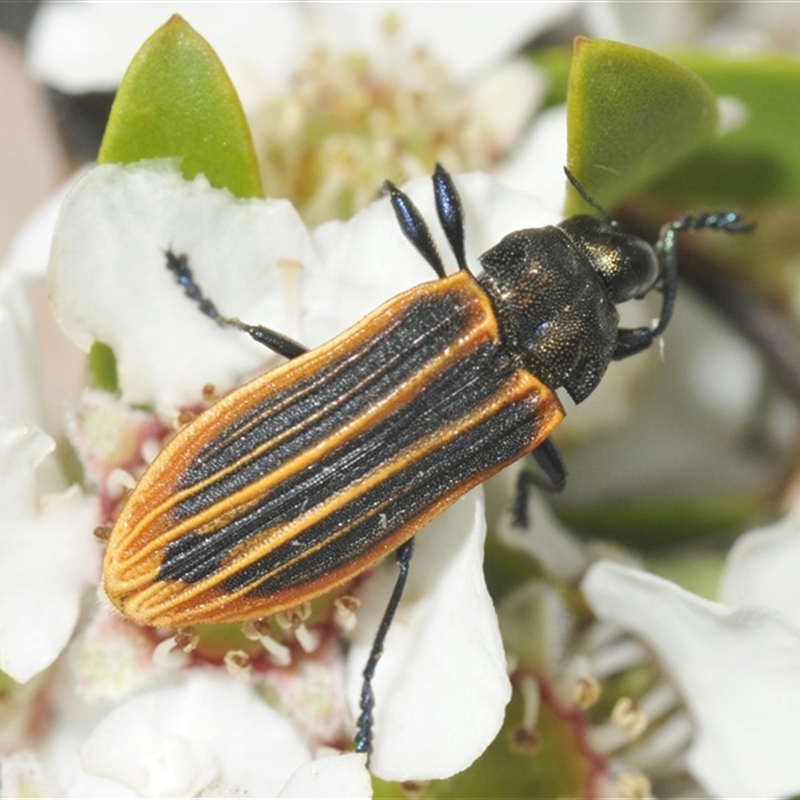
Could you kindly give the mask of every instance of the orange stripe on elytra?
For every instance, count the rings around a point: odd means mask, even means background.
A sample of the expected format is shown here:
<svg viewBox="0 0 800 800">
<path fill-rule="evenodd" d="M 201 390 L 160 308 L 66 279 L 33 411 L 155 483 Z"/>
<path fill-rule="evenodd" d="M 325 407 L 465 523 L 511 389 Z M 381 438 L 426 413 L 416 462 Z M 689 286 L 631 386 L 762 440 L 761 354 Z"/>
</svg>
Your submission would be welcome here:
<svg viewBox="0 0 800 800">
<path fill-rule="evenodd" d="M 219 588 L 226 578 L 270 552 L 273 547 L 251 547 L 246 559 L 233 563 L 210 578 L 176 591 L 173 583 L 157 582 L 141 592 L 131 606 L 126 606 L 126 613 L 146 615 L 151 624 L 156 620 L 170 620 L 170 624 L 188 624 L 180 619 L 180 609 L 185 607 L 193 622 L 218 622 L 240 619 L 245 615 L 264 616 L 289 608 L 349 580 L 396 548 L 458 497 L 525 453 L 513 453 L 507 461 L 457 484 L 419 515 L 376 546 L 367 550 L 362 558 L 356 559 L 319 579 L 291 588 L 273 597 L 250 597 L 256 582 L 232 593 Z M 455 439 L 508 404 L 536 397 L 535 407 L 530 410 L 541 418 L 542 425 L 531 449 L 550 433 L 560 420 L 563 413 L 553 394 L 528 373 L 518 372 L 506 387 L 462 419 L 459 425 L 438 429 L 385 465 L 382 470 L 361 483 L 350 492 L 341 493 L 288 526 L 292 530 L 287 539 L 294 538 L 299 532 L 352 502 L 353 497 L 367 491 L 413 463 L 423 453 Z M 303 560 L 324 549 L 358 523 L 359 519 L 354 520 L 318 545 L 303 552 L 295 561 Z M 289 561 L 278 570 L 264 575 L 263 580 L 289 566 Z M 198 619 L 198 609 L 202 609 L 202 619 Z M 370 509 L 373 515 L 380 510 Z"/>
<path fill-rule="evenodd" d="M 120 584 L 120 591 L 131 591 L 134 587 L 153 579 L 159 567 L 152 558 L 169 543 L 187 532 L 210 533 L 221 528 L 220 521 L 228 517 L 227 510 L 236 509 L 236 516 L 257 503 L 259 498 L 289 477 L 316 462 L 322 457 L 392 414 L 447 365 L 472 352 L 483 342 L 498 340 L 499 332 L 487 299 L 479 288 L 470 293 L 469 299 L 474 318 L 465 335 L 444 353 L 429 362 L 414 378 L 398 387 L 396 391 L 385 396 L 366 413 L 342 425 L 338 432 L 316 443 L 271 473 L 201 512 L 178 522 L 172 522 L 158 536 L 147 536 L 145 532 L 179 501 L 205 489 L 224 472 L 231 472 L 241 467 L 240 461 L 208 480 L 171 496 L 167 503 L 151 508 L 137 524 L 130 527 L 120 549 L 126 556 L 127 572 L 138 573 L 127 580 L 118 572 L 109 578 Z M 291 431 L 287 435 L 268 441 L 254 452 L 262 452 L 295 431 Z M 128 554 L 124 542 L 138 542 L 135 555 Z M 293 536 L 286 533 L 275 539 L 272 546 L 276 547 Z M 438 289 L 442 283 L 455 283 L 462 273 L 433 285 Z M 306 427 L 315 420 L 310 416 L 301 427 Z M 149 561 L 151 566 L 142 570 L 137 567 Z M 149 492 L 146 484 L 140 491 Z"/>
<path fill-rule="evenodd" d="M 291 362 L 237 390 L 212 408 L 210 421 L 200 420 L 177 436 L 163 453 L 170 468 L 159 471 L 155 463 L 135 492 L 117 524 L 118 544 L 106 564 L 106 589 L 129 616 L 149 624 L 176 625 L 250 618 L 270 614 L 315 596 L 353 577 L 406 539 L 460 495 L 526 452 L 512 453 L 507 461 L 455 485 L 424 511 L 361 556 L 317 580 L 292 587 L 275 597 L 249 597 L 258 580 L 233 593 L 220 586 L 227 578 L 281 546 L 366 492 L 509 404 L 524 399 L 535 404 L 540 433 L 530 445 L 531 450 L 558 423 L 563 413 L 555 396 L 533 376 L 520 369 L 504 387 L 459 419 L 431 432 L 393 457 L 367 478 L 309 510 L 290 523 L 248 539 L 229 557 L 228 566 L 209 578 L 190 585 L 157 580 L 163 547 L 190 530 L 196 533 L 201 526 L 213 532 L 258 503 L 266 493 L 402 408 L 433 378 L 486 343 L 499 344 L 500 335 L 492 307 L 482 289 L 465 272 L 415 289 L 396 298 L 330 343 Z M 386 330 L 386 316 L 398 317 L 421 296 L 452 291 L 465 301 L 458 311 L 465 315 L 465 334 L 359 416 L 266 476 L 176 525 L 169 511 L 179 501 L 209 488 L 222 472 L 181 492 L 170 491 L 181 475 L 171 464 L 186 464 L 254 404 L 317 373 L 317 368 L 343 356 L 358 357 L 360 347 Z M 322 551 L 359 521 L 355 520 L 280 569 Z M 230 473 L 276 443 L 277 436 L 225 470 Z M 137 494 L 150 506 L 141 512 L 136 505 Z M 308 416 L 298 428 L 312 425 L 316 417 Z M 162 499 L 153 507 L 154 489 Z"/>
</svg>

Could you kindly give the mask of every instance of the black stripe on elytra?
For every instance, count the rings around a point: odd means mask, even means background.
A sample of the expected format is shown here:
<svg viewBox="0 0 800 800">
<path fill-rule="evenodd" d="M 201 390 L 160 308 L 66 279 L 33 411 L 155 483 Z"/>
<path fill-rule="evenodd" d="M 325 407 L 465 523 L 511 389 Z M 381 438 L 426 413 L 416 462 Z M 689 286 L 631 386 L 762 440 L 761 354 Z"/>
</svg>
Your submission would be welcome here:
<svg viewBox="0 0 800 800">
<path fill-rule="evenodd" d="M 209 577 L 219 570 L 229 551 L 261 531 L 291 522 L 304 511 L 326 501 L 338 492 L 351 491 L 358 493 L 358 483 L 419 440 L 437 430 L 457 423 L 460 417 L 495 393 L 507 382 L 513 370 L 500 345 L 490 343 L 455 361 L 433 379 L 413 398 L 379 423 L 343 444 L 318 461 L 288 479 L 260 498 L 257 504 L 213 532 L 200 534 L 189 532 L 169 543 L 165 550 L 159 578 L 195 582 Z M 286 546 L 294 555 L 317 544 L 331 533 L 324 525 L 314 537 L 306 530 Z"/>
<path fill-rule="evenodd" d="M 266 596 L 305 585 L 366 554 L 401 527 L 407 525 L 422 514 L 444 494 L 496 465 L 507 461 L 522 452 L 535 435 L 539 421 L 532 416 L 529 405 L 518 402 L 509 405 L 436 451 L 429 453 L 380 484 L 357 496 L 352 501 L 304 533 L 311 540 L 330 540 L 322 549 L 305 558 L 297 558 L 299 549 L 287 543 L 253 564 L 231 576 L 223 584 L 227 591 L 236 591 L 252 583 L 256 584 L 248 594 L 255 596 Z M 333 533 L 346 528 L 342 535 L 331 539 Z M 258 583 L 262 576 L 274 571 L 269 578 Z"/>
<path fill-rule="evenodd" d="M 189 489 L 195 484 L 213 477 L 226 467 L 236 464 L 236 469 L 176 504 L 172 512 L 177 520 L 186 519 L 206 509 L 284 464 L 293 457 L 326 438 L 346 421 L 356 418 L 392 389 L 401 384 L 460 337 L 471 322 L 461 294 L 454 292 L 448 294 L 422 297 L 407 309 L 396 324 L 380 331 L 359 349 L 324 367 L 316 375 L 282 391 L 273 393 L 202 449 L 177 483 L 177 490 Z M 254 457 L 252 452 L 282 435 L 285 439 Z M 319 411 L 322 415 L 310 426 L 306 420 Z"/>
</svg>

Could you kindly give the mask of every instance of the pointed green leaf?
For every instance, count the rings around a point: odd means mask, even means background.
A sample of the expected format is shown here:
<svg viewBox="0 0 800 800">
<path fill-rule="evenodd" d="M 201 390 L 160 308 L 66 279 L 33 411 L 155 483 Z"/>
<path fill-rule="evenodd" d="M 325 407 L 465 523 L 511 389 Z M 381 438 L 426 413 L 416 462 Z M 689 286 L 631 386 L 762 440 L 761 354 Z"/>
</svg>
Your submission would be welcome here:
<svg viewBox="0 0 800 800">
<path fill-rule="evenodd" d="M 680 60 L 700 75 L 717 95 L 735 97 L 744 107 L 745 119 L 738 128 L 710 143 L 657 185 L 656 191 L 670 197 L 690 195 L 696 204 L 751 204 L 770 200 L 789 201 L 800 199 L 800 137 L 798 133 L 798 110 L 800 106 L 800 61 L 790 55 L 772 54 L 744 58 L 712 53 L 680 54 Z"/>
<path fill-rule="evenodd" d="M 590 196 L 605 207 L 611 207 L 634 190 L 674 166 L 713 136 L 717 120 L 716 99 L 707 85 L 690 70 L 650 51 L 624 44 L 577 37 L 568 87 L 568 165 Z M 571 190 L 567 213 L 587 213 L 586 204 Z"/>
<path fill-rule="evenodd" d="M 263 197 L 260 174 L 250 131 L 236 92 L 221 62 L 208 43 L 176 14 L 143 44 L 131 63 L 118 90 L 98 159 L 102 163 L 130 163 L 143 159 L 179 157 L 184 175 L 189 180 L 199 173 L 204 173 L 214 187 L 229 189 L 236 197 Z"/>
</svg>

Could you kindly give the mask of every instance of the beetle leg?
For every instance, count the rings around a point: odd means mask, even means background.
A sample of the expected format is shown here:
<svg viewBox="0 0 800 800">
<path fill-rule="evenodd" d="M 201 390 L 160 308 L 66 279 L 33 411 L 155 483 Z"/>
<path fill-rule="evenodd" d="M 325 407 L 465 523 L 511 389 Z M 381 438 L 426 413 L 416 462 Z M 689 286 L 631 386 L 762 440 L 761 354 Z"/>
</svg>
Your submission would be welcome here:
<svg viewBox="0 0 800 800">
<path fill-rule="evenodd" d="M 290 338 L 264 326 L 247 324 L 236 318 L 223 317 L 218 311 L 214 303 L 206 298 L 195 281 L 186 255 L 175 255 L 170 249 L 166 253 L 167 267 L 173 274 L 178 282 L 184 289 L 186 295 L 197 303 L 200 311 L 224 327 L 228 327 L 243 331 L 257 342 L 288 359 L 292 359 L 307 352 L 307 348 Z"/>
<path fill-rule="evenodd" d="M 535 486 L 546 491 L 555 492 L 561 492 L 566 486 L 567 470 L 561 455 L 552 439 L 548 437 L 531 454 L 544 475 L 525 467 L 520 472 L 517 479 L 514 502 L 512 508 L 512 520 L 514 525 L 525 529 L 529 523 L 527 511 L 531 488 Z"/>
<path fill-rule="evenodd" d="M 635 355 L 649 348 L 652 344 L 654 340 L 654 333 L 652 329 L 645 327 L 630 329 L 619 329 L 618 334 L 617 344 L 611 360 L 621 360 L 633 355 Z"/>
<path fill-rule="evenodd" d="M 355 751 L 367 754 L 367 767 L 372 749 L 372 738 L 374 698 L 372 682 L 377 664 L 382 654 L 386 637 L 396 612 L 406 584 L 413 551 L 414 538 L 412 538 L 402 545 L 396 552 L 399 574 L 377 632 L 364 670 L 360 701 L 361 714 L 358 719 L 355 740 Z"/>
</svg>

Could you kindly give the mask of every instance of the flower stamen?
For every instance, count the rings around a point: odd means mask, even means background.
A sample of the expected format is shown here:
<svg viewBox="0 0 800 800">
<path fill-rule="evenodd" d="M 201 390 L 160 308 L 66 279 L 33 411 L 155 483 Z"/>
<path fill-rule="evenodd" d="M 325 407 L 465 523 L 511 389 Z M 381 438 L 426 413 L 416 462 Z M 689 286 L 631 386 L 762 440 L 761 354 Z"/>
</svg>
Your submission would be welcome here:
<svg viewBox="0 0 800 800">
<path fill-rule="evenodd" d="M 643 734 L 649 723 L 649 718 L 641 709 L 635 701 L 628 697 L 621 697 L 615 705 L 611 713 L 611 719 L 613 723 L 627 732 L 631 739 L 637 739 Z"/>
<path fill-rule="evenodd" d="M 523 718 L 520 724 L 511 728 L 508 733 L 509 744 L 512 752 L 524 755 L 535 755 L 541 747 L 541 738 L 535 727 L 538 717 L 541 704 L 540 688 L 538 682 L 532 675 L 526 674 L 520 679 L 520 688 L 523 700 Z"/>
<path fill-rule="evenodd" d="M 199 636 L 192 627 L 178 630 L 175 635 L 174 640 L 177 647 L 181 649 L 184 653 L 189 654 L 195 650 L 199 642 Z"/>
<path fill-rule="evenodd" d="M 208 403 L 212 403 L 219 399 L 219 396 L 215 387 L 212 383 L 208 383 L 203 386 L 202 391 L 202 397 L 204 401 Z"/>
<path fill-rule="evenodd" d="M 344 632 L 351 632 L 355 629 L 357 622 L 356 612 L 360 605 L 360 600 L 353 596 L 345 595 L 334 600 L 334 620 L 338 627 Z"/>
<path fill-rule="evenodd" d="M 270 656 L 273 662 L 278 666 L 285 667 L 290 665 L 292 661 L 291 651 L 289 647 L 275 640 L 270 634 L 270 625 L 268 620 L 264 619 L 258 619 L 245 622 L 242 626 L 242 630 L 245 637 L 253 641 L 259 641 Z"/>
<path fill-rule="evenodd" d="M 178 414 L 176 420 L 176 428 L 179 430 L 185 427 L 190 423 L 196 418 L 196 414 L 188 410 L 181 410 Z"/>
<path fill-rule="evenodd" d="M 125 492 L 133 489 L 136 485 L 136 481 L 132 474 L 126 470 L 119 468 L 115 468 L 109 474 L 106 480 L 106 491 L 109 497 L 113 499 L 118 499 L 122 497 Z"/>
<path fill-rule="evenodd" d="M 100 542 L 107 542 L 110 536 L 111 531 L 113 526 L 109 523 L 105 523 L 94 528 L 93 532 L 96 539 Z"/>
<path fill-rule="evenodd" d="M 628 772 L 620 775 L 615 779 L 614 784 L 618 797 L 622 800 L 645 800 L 652 797 L 652 786 L 650 781 L 644 774 L 637 772 Z"/>
<path fill-rule="evenodd" d="M 585 711 L 593 707 L 600 698 L 602 691 L 602 687 L 600 681 L 596 678 L 592 676 L 582 676 L 577 678 L 571 689 L 570 695 L 573 700 L 581 709 Z"/>
<path fill-rule="evenodd" d="M 249 673 L 250 661 L 250 657 L 244 650 L 232 650 L 225 653 L 223 661 L 229 673 L 234 676 L 245 676 Z"/>
</svg>

